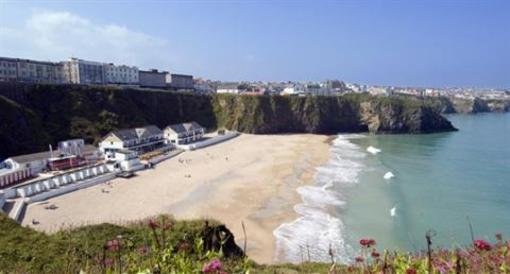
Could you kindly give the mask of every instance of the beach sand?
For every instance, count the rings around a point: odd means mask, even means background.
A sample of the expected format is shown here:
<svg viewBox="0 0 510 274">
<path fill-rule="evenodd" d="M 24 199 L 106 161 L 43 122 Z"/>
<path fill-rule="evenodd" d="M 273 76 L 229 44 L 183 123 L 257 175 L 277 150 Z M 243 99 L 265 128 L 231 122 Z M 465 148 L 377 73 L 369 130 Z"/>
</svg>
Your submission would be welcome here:
<svg viewBox="0 0 510 274">
<path fill-rule="evenodd" d="M 160 214 L 171 214 L 177 219 L 187 219 L 206 218 L 215 219 L 227 225 L 236 237 L 236 242 L 242 247 L 244 239 L 241 222 L 245 223 L 247 234 L 247 254 L 258 263 L 272 263 L 275 249 L 273 232 L 280 224 L 294 220 L 297 216 L 292 207 L 301 201 L 295 189 L 304 184 L 312 183 L 316 167 L 326 162 L 329 156 L 328 136 L 320 135 L 250 135 L 244 134 L 229 141 L 195 151 L 186 152 L 159 164 L 153 169 L 141 171 L 134 178 L 113 180 L 108 184 L 103 184 L 56 197 L 44 202 L 29 205 L 22 224 L 31 226 L 31 219 L 41 222 L 33 227 L 38 230 L 53 232 L 65 227 L 107 222 L 118 223 L 142 219 Z M 43 209 L 48 204 L 55 204 L 58 208 L 54 210 Z"/>
</svg>

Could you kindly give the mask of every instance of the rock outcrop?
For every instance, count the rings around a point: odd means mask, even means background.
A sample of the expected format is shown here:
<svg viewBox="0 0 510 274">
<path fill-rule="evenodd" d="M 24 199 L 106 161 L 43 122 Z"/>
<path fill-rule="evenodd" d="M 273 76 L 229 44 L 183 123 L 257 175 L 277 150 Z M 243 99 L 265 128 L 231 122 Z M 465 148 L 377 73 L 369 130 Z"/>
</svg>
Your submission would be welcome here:
<svg viewBox="0 0 510 274">
<path fill-rule="evenodd" d="M 426 105 L 430 106 L 436 111 L 443 114 L 460 113 L 471 114 L 491 112 L 510 112 L 510 100 L 494 99 L 484 99 L 478 98 L 470 99 L 466 98 L 444 97 L 428 97 L 424 98 L 416 97 L 412 97 L 414 100 L 422 101 Z"/>
<path fill-rule="evenodd" d="M 203 247 L 204 254 L 209 251 L 222 252 L 227 258 L 237 258 L 244 257 L 245 255 L 244 251 L 236 244 L 234 235 L 225 225 L 209 226 L 209 224 L 206 220 L 202 235 Z"/>
<path fill-rule="evenodd" d="M 470 113 L 477 114 L 475 113 L 498 112 L 506 112 L 510 111 L 510 100 L 497 100 L 495 99 L 487 100 L 479 98 L 471 99 L 463 99 L 453 98 L 451 100 L 454 106 L 456 113 Z"/>
<path fill-rule="evenodd" d="M 510 100 L 486 100 L 486 103 L 491 113 L 492 112 L 510 112 Z"/>
</svg>

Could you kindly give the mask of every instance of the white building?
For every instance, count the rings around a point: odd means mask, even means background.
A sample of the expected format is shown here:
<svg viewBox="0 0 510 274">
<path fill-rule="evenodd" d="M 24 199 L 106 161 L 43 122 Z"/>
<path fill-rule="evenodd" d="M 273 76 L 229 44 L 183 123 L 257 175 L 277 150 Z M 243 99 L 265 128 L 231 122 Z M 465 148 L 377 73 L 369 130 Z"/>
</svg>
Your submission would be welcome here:
<svg viewBox="0 0 510 274">
<path fill-rule="evenodd" d="M 197 123 L 193 121 L 189 123 L 176 124 L 167 126 L 164 130 L 164 135 L 166 139 L 168 144 L 176 145 L 192 143 L 202 139 L 205 132 L 205 129 Z"/>
<path fill-rule="evenodd" d="M 10 58 L 0 57 L 0 81 L 11 82 L 17 81 L 17 59 L 13 58 Z"/>
<path fill-rule="evenodd" d="M 300 95 L 305 94 L 305 93 L 304 89 L 297 86 L 292 86 L 290 87 L 285 87 L 281 93 L 281 95 Z"/>
<path fill-rule="evenodd" d="M 235 84 L 223 84 L 218 86 L 216 92 L 217 93 L 238 94 L 240 93 L 240 89 L 238 88 L 238 84 L 234 83 Z"/>
<path fill-rule="evenodd" d="M 112 63 L 108 64 L 104 64 L 105 83 L 110 84 L 119 84 L 134 85 L 139 84 L 139 70 L 136 66 L 130 67 L 131 66 L 121 65 L 117 66 Z"/>
<path fill-rule="evenodd" d="M 19 183 L 32 177 L 38 176 L 41 172 L 52 169 L 52 165 L 60 166 L 59 170 L 65 169 L 96 163 L 100 156 L 97 148 L 91 145 L 85 145 L 82 139 L 76 139 L 59 142 L 59 149 L 17 156 L 13 156 L 0 163 L 0 188 Z"/>
<path fill-rule="evenodd" d="M 76 58 L 71 58 L 67 61 L 62 62 L 63 66 L 64 76 L 67 82 L 73 84 L 95 84 L 100 85 L 105 83 L 104 74 L 104 68 L 102 63 L 92 61 L 88 61 Z"/>
<path fill-rule="evenodd" d="M 32 60 L 28 59 L 12 58 L 0 57 L 0 81 L 14 81 L 36 83 L 41 83 L 58 84 L 65 83 L 63 75 L 63 68 L 61 64 L 57 63 Z"/>
<path fill-rule="evenodd" d="M 48 160 L 51 156 L 50 151 L 43 152 L 30 154 L 10 157 L 0 164 L 0 188 L 5 187 L 12 185 L 17 184 L 31 177 L 37 176 L 40 173 L 47 168 Z"/>
<path fill-rule="evenodd" d="M 379 95 L 387 95 L 387 89 L 384 87 L 379 87 L 373 86 L 368 89 L 368 92 L 372 95 L 378 96 Z"/>
<path fill-rule="evenodd" d="M 346 87 L 349 91 L 350 90 L 355 93 L 359 93 L 362 92 L 362 91 L 359 85 L 351 83 L 346 83 Z"/>
<path fill-rule="evenodd" d="M 172 73 L 167 73 L 165 77 L 166 84 L 171 87 L 177 89 L 193 89 L 194 86 L 193 81 L 193 76 L 191 75 L 176 74 Z"/>
<path fill-rule="evenodd" d="M 153 125 L 145 126 L 145 127 L 126 129 L 114 131 L 105 136 L 99 145 L 100 150 L 104 155 L 106 160 L 114 159 L 117 158 L 116 154 L 117 152 L 129 150 L 134 152 L 139 155 L 161 148 L 165 147 L 165 141 L 162 130 Z"/>
<path fill-rule="evenodd" d="M 134 171 L 139 170 L 144 168 L 136 152 L 129 150 L 117 150 L 114 154 L 113 158 L 109 158 L 109 163 L 113 165 L 113 168 L 118 170 L 125 171 Z"/>
<path fill-rule="evenodd" d="M 58 152 L 64 155 L 74 155 L 78 156 L 83 160 L 87 162 L 87 164 L 92 164 L 96 163 L 102 159 L 102 155 L 98 148 L 94 146 L 90 145 L 86 145 L 83 139 L 71 139 L 69 140 L 62 141 L 58 143 Z"/>
</svg>

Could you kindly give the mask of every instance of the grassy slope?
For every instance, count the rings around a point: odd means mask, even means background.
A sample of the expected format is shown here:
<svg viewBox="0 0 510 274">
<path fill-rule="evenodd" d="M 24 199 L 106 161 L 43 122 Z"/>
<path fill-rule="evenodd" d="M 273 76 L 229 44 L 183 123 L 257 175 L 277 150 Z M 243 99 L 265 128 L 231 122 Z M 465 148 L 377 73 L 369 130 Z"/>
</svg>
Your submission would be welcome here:
<svg viewBox="0 0 510 274">
<path fill-rule="evenodd" d="M 2 153 L 9 155 L 14 154 L 19 151 L 25 151 L 27 147 L 31 147 L 35 141 L 43 143 L 48 143 L 50 139 L 44 130 L 42 130 L 42 123 L 37 114 L 31 110 L 7 98 L 0 96 L 0 144 L 2 144 L 0 155 L 1 160 Z"/>
<path fill-rule="evenodd" d="M 80 227 L 75 229 L 63 230 L 55 234 L 49 235 L 21 226 L 4 214 L 0 214 L 0 271 L 24 273 L 77 273 L 81 269 L 87 269 L 94 274 L 100 271 L 97 261 L 103 254 L 103 248 L 106 242 L 121 235 L 126 243 L 126 250 L 135 250 L 141 246 L 154 244 L 152 238 L 152 233 L 145 221 L 121 226 L 109 224 L 104 224 Z M 173 221 L 172 229 L 166 235 L 167 245 L 175 245 L 184 239 L 191 244 L 200 237 L 204 221 Z"/>
<path fill-rule="evenodd" d="M 52 235 L 41 233 L 29 228 L 22 227 L 18 224 L 4 215 L 0 213 L 0 273 L 76 273 L 83 269 L 90 273 L 100 273 L 101 269 L 97 261 L 103 256 L 103 247 L 108 240 L 115 239 L 118 235 L 122 235 L 124 240 L 129 246 L 125 250 L 135 250 L 145 244 L 154 245 L 152 232 L 145 222 L 138 224 L 134 223 L 126 226 L 121 226 L 106 224 L 87 226 L 71 230 L 64 230 Z M 240 259 L 232 261 L 224 260 L 224 268 L 233 272 L 237 271 L 244 266 L 253 273 L 294 273 L 298 271 L 302 273 L 309 273 L 313 272 L 326 273 L 330 266 L 326 264 L 314 263 L 307 263 L 299 265 L 285 265 L 275 266 L 257 265 L 252 262 Z M 168 243 L 175 246 L 184 239 L 193 247 L 193 242 L 200 237 L 203 221 L 176 221 L 167 234 Z M 202 265 L 208 261 L 198 257 L 194 251 L 190 251 L 186 255 L 197 264 L 196 268 L 201 269 Z M 107 252 L 107 258 L 112 258 L 111 252 Z M 132 258 L 123 258 L 127 262 L 132 261 Z M 140 266 L 147 262 L 140 261 Z"/>
<path fill-rule="evenodd" d="M 0 273 L 77 273 L 81 270 L 91 273 L 119 273 L 119 269 L 126 273 L 201 273 L 204 265 L 216 258 L 221 259 L 225 273 L 260 273 L 264 274 L 285 273 L 428 273 L 429 266 L 433 273 L 510 273 L 510 242 L 504 241 L 500 235 L 494 244 L 484 242 L 454 250 L 432 249 L 430 264 L 426 252 L 412 254 L 393 252 L 378 252 L 375 243 L 370 246 L 362 246 L 359 262 L 353 265 L 338 265 L 330 272 L 332 265 L 324 263 L 311 263 L 276 265 L 258 265 L 246 258 L 232 259 L 225 258 L 219 253 L 202 251 L 201 233 L 204 225 L 204 221 L 175 221 L 163 216 L 156 219 L 159 228 L 151 229 L 147 221 L 121 226 L 106 224 L 87 226 L 71 230 L 65 230 L 52 235 L 47 235 L 19 225 L 0 213 Z M 122 249 L 104 249 L 105 243 L 109 240 L 115 239 L 122 234 Z M 156 243 L 156 237 L 166 247 L 160 248 Z M 170 222 L 174 224 L 167 230 L 162 227 Z M 141 252 L 139 247 L 146 247 L 148 251 Z"/>
</svg>

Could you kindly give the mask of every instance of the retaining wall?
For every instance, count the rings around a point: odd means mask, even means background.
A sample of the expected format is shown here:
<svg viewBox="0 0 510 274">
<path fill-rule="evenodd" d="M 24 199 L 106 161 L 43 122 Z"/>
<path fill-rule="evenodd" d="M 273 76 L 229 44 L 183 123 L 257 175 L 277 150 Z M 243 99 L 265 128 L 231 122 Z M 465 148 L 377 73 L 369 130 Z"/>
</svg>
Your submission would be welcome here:
<svg viewBox="0 0 510 274">
<path fill-rule="evenodd" d="M 35 181 L 31 183 L 14 187 L 15 191 L 15 197 L 29 197 L 41 193 L 60 188 L 63 186 L 74 183 L 84 180 L 88 178 L 99 176 L 110 172 L 106 166 L 107 165 L 99 165 L 78 170 Z"/>
<path fill-rule="evenodd" d="M 157 164 L 163 161 L 174 157 L 185 151 L 181 149 L 177 149 L 179 150 L 174 150 L 167 153 L 168 154 L 161 155 L 151 158 L 148 162 L 154 165 L 155 164 Z"/>
<path fill-rule="evenodd" d="M 3 212 L 3 207 L 5 203 L 6 199 L 4 192 L 1 192 L 0 190 L 0 212 Z"/>
<path fill-rule="evenodd" d="M 114 173 L 109 173 L 99 176 L 83 181 L 53 189 L 49 191 L 34 195 L 30 197 L 23 199 L 28 204 L 41 201 L 60 195 L 80 189 L 89 187 L 106 182 L 115 178 L 116 174 Z"/>
<path fill-rule="evenodd" d="M 25 208 L 26 204 L 24 200 L 23 199 L 19 199 L 15 201 L 15 204 L 9 214 L 9 217 L 13 219 L 17 222 L 20 222 L 19 219 L 21 215 L 21 214 Z"/>
<path fill-rule="evenodd" d="M 196 142 L 191 144 L 178 145 L 178 148 L 186 150 L 193 150 L 209 146 L 218 143 L 225 141 L 238 136 L 240 134 L 237 132 L 229 132 L 222 135 L 218 135 L 210 138 L 203 141 Z"/>
</svg>

